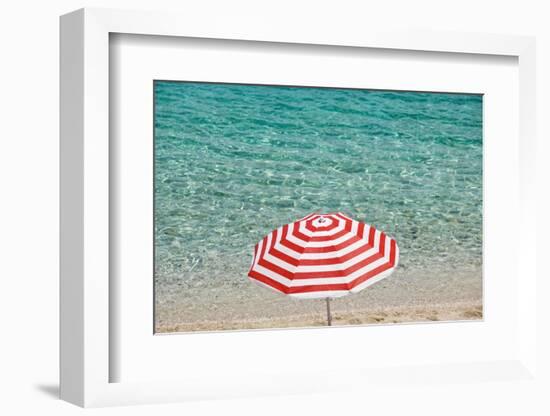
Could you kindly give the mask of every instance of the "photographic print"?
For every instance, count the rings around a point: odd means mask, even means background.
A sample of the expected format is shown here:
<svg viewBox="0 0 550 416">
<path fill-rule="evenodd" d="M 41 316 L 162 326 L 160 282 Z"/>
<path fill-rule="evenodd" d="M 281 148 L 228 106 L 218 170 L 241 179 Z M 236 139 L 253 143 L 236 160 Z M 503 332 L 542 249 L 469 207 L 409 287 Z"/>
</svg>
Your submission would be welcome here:
<svg viewBox="0 0 550 416">
<path fill-rule="evenodd" d="M 154 81 L 154 309 L 155 333 L 315 327 L 482 319 L 482 258 L 483 182 L 482 95 L 470 94 L 169 81 Z"/>
</svg>

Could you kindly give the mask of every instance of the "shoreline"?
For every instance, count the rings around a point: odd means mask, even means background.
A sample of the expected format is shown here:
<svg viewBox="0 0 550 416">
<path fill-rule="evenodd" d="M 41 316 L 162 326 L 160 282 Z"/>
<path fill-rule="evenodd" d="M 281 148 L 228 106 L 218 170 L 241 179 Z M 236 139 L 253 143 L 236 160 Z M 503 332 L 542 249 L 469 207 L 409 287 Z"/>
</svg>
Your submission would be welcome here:
<svg viewBox="0 0 550 416">
<path fill-rule="evenodd" d="M 333 326 L 338 327 L 365 325 L 372 325 L 433 322 L 444 321 L 470 321 L 483 319 L 483 309 L 480 301 L 474 302 L 460 302 L 437 304 L 426 306 L 412 306 L 365 309 L 350 311 L 336 311 L 332 312 Z M 156 333 L 163 334 L 191 332 L 239 330 L 276 329 L 301 329 L 311 327 L 326 327 L 326 316 L 321 313 L 308 313 L 293 316 L 252 319 L 226 320 L 202 320 L 190 322 L 182 322 L 175 324 L 157 324 Z"/>
<path fill-rule="evenodd" d="M 156 333 L 189 332 L 275 328 L 317 327 L 326 325 L 326 305 L 324 299 L 303 300 L 285 296 L 242 279 L 215 286 L 208 285 L 200 286 L 198 279 L 192 287 L 165 285 L 157 287 L 154 316 Z M 391 276 L 361 292 L 332 300 L 331 309 L 334 325 L 354 325 L 482 319 L 483 289 L 481 268 L 454 270 L 451 275 L 424 269 L 412 270 L 400 267 Z"/>
</svg>

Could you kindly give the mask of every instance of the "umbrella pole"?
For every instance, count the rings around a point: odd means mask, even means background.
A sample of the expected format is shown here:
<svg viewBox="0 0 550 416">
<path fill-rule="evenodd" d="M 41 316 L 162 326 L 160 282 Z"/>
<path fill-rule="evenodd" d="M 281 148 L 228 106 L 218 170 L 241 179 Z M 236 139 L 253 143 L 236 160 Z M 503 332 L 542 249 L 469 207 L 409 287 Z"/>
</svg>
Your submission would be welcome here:
<svg viewBox="0 0 550 416">
<path fill-rule="evenodd" d="M 332 325 L 332 318 L 330 308 L 330 298 L 328 297 L 326 298 L 327 314 L 327 325 L 330 326 Z"/>
</svg>

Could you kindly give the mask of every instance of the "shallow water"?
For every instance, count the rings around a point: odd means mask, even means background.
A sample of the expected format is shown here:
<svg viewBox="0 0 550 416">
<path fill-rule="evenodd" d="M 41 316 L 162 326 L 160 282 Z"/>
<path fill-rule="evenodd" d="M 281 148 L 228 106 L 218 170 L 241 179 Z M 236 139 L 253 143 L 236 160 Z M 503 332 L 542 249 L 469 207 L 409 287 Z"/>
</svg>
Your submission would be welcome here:
<svg viewBox="0 0 550 416">
<path fill-rule="evenodd" d="M 246 277 L 254 244 L 271 230 L 314 211 L 343 211 L 356 219 L 373 225 L 395 238 L 400 248 L 400 269 L 407 271 L 423 270 L 424 279 L 441 279 L 441 284 L 452 283 L 445 278 L 462 271 L 476 270 L 479 275 L 482 258 L 482 97 L 474 95 L 232 85 L 168 82 L 155 82 L 155 280 L 158 308 L 172 290 L 209 290 L 216 296 L 216 290 L 238 289 L 251 284 Z"/>
</svg>

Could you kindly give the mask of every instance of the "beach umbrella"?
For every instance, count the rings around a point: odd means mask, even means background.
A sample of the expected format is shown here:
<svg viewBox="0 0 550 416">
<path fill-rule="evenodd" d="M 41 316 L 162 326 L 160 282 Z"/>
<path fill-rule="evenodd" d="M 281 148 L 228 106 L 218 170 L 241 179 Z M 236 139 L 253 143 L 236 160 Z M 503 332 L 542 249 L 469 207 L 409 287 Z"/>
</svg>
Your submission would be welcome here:
<svg viewBox="0 0 550 416">
<path fill-rule="evenodd" d="M 284 225 L 268 234 L 255 246 L 253 258 L 248 274 L 249 278 L 254 282 L 288 296 L 307 299 L 325 298 L 327 307 L 327 324 L 331 326 L 330 299 L 358 292 L 390 275 L 398 264 L 399 250 L 395 240 L 384 233 L 367 224 L 357 221 L 339 212 L 326 214 L 313 213 L 292 223 Z"/>
</svg>

